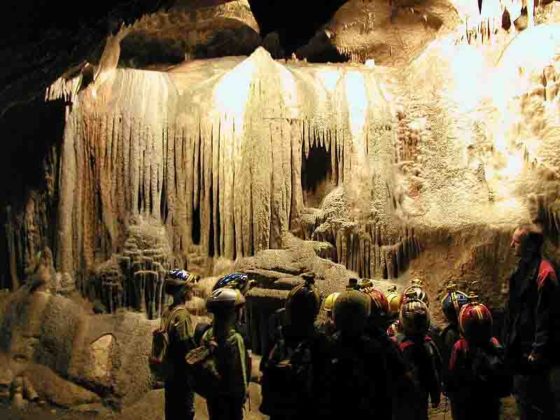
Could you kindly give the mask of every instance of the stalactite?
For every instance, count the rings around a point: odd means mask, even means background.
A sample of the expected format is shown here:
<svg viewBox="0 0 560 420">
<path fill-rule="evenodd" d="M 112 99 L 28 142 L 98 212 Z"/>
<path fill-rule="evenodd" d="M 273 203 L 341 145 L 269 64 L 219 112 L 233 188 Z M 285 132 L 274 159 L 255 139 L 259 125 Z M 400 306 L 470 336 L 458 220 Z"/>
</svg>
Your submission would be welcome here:
<svg viewBox="0 0 560 420">
<path fill-rule="evenodd" d="M 244 71 L 253 71 L 242 113 L 225 105 L 205 91 L 203 104 L 190 102 L 196 88 L 183 95 L 171 86 L 166 73 L 116 70 L 110 108 L 75 107 L 70 116 L 65 135 L 61 178 L 59 266 L 68 273 L 83 272 L 107 260 L 127 243 L 128 228 L 141 220 L 151 220 L 164 227 L 172 251 L 188 266 L 191 256 L 222 256 L 233 258 L 249 255 L 263 249 L 281 247 L 283 232 L 297 229 L 304 206 L 301 181 L 302 159 L 308 158 L 312 147 L 324 148 L 330 160 L 332 182 L 336 185 L 350 184 L 359 172 L 373 171 L 380 180 L 392 173 L 384 166 L 392 161 L 392 133 L 373 132 L 379 118 L 385 125 L 389 115 L 383 99 L 377 92 L 373 74 L 364 75 L 364 91 L 369 92 L 363 134 L 365 167 L 361 169 L 349 124 L 349 111 L 335 101 L 322 104 L 333 117 L 326 121 L 319 119 L 294 80 L 307 84 L 304 78 L 257 52 L 214 83 L 213 93 L 232 76 L 236 86 L 244 84 Z M 382 222 L 367 234 L 331 227 L 321 233 L 321 240 L 332 242 L 334 258 L 365 275 L 378 275 L 383 256 Z M 143 254 L 142 247 L 125 245 L 119 262 L 123 272 L 122 301 L 110 300 L 110 310 L 118 305 L 139 308 L 139 294 L 146 293 L 146 308 L 151 315 L 158 311 L 156 277 L 137 273 L 152 269 L 136 265 Z M 374 204 L 382 217 L 391 217 L 386 202 L 386 186 L 384 182 L 381 188 L 375 184 Z M 80 100 L 86 104 L 90 99 L 85 92 Z M 106 238 L 106 244 L 97 248 L 100 238 Z M 294 82 L 294 92 L 283 85 Z M 298 106 L 299 114 L 289 115 Z M 179 113 L 188 108 L 188 114 Z"/>
</svg>

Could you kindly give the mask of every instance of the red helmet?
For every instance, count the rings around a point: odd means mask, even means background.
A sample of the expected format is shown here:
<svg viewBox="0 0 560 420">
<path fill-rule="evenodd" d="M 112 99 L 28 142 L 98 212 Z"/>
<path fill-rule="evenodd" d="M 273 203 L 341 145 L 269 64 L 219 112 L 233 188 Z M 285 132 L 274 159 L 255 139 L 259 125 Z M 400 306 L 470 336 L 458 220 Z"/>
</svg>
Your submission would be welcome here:
<svg viewBox="0 0 560 420">
<path fill-rule="evenodd" d="M 469 341 L 477 343 L 487 343 L 492 337 L 492 333 L 493 319 L 490 310 L 483 304 L 478 302 L 476 295 L 471 294 L 469 297 L 469 302 L 461 308 L 458 319 L 460 329 L 464 337 Z"/>
<path fill-rule="evenodd" d="M 389 303 L 384 293 L 378 289 L 374 287 L 367 287 L 359 290 L 369 296 L 371 300 L 371 311 L 372 315 L 375 314 L 387 314 L 389 311 Z"/>
</svg>

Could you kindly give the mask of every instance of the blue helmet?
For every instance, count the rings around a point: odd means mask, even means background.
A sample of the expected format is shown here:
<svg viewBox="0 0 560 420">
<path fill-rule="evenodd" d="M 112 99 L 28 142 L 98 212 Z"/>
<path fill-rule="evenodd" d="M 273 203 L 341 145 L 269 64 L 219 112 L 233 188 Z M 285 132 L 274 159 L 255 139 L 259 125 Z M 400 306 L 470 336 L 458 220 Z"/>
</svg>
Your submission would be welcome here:
<svg viewBox="0 0 560 420">
<path fill-rule="evenodd" d="M 446 295 L 441 299 L 442 310 L 445 316 L 449 322 L 456 323 L 458 322 L 458 316 L 461 309 L 464 305 L 468 303 L 468 296 L 463 292 L 456 290 L 456 286 L 452 284 L 448 286 Z"/>
<path fill-rule="evenodd" d="M 236 272 L 224 276 L 219 279 L 214 286 L 212 290 L 214 291 L 223 288 L 235 289 L 240 291 L 244 295 L 251 287 L 253 282 L 249 280 L 248 276 L 243 273 Z"/>
<path fill-rule="evenodd" d="M 177 293 L 182 292 L 193 287 L 199 280 L 199 276 L 182 269 L 176 269 L 168 271 L 164 284 L 164 289 L 167 294 L 175 295 Z"/>
</svg>

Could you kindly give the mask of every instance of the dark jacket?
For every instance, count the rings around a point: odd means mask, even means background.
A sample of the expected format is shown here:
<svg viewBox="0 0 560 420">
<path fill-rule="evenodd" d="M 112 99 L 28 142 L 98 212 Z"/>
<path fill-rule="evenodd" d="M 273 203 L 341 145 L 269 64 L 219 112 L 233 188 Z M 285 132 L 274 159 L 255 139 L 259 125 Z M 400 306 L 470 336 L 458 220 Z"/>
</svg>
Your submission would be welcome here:
<svg viewBox="0 0 560 420">
<path fill-rule="evenodd" d="M 507 358 L 515 371 L 522 373 L 527 368 L 526 363 L 527 357 L 532 353 L 540 357 L 542 363 L 560 364 L 560 290 L 556 273 L 551 263 L 539 257 L 526 262 L 522 262 L 509 280 L 509 297 L 507 306 L 503 340 L 506 350 Z"/>
<path fill-rule="evenodd" d="M 393 338 L 397 343 L 402 353 L 412 377 L 412 383 L 410 389 L 406 390 L 398 397 L 394 412 L 394 417 L 399 420 L 401 419 L 412 420 L 428 419 L 428 401 L 430 398 L 433 404 L 439 404 L 440 400 L 441 386 L 441 357 L 435 344 L 429 336 L 407 336 L 403 334 L 398 334 Z"/>
<path fill-rule="evenodd" d="M 505 368 L 503 357 L 503 349 L 497 340 L 493 338 L 485 346 L 476 346 L 472 345 L 462 337 L 455 344 L 452 351 L 446 378 L 446 388 L 452 404 L 453 418 L 459 420 L 498 419 L 500 410 L 500 398 L 509 395 L 511 388 L 511 378 Z"/>
<path fill-rule="evenodd" d="M 440 333 L 439 341 L 441 344 L 439 348 L 440 349 L 442 358 L 444 375 L 448 371 L 449 363 L 453 348 L 455 344 L 461 337 L 459 330 L 459 326 L 453 323 L 449 323 Z"/>
<path fill-rule="evenodd" d="M 315 418 L 324 419 L 374 419 L 387 420 L 391 419 L 391 393 L 386 350 L 375 340 L 365 335 L 355 336 L 346 336 L 340 332 L 336 332 L 330 341 L 329 362 L 323 373 L 323 377 L 318 383 L 323 386 L 316 391 L 322 400 L 315 413 Z"/>
<path fill-rule="evenodd" d="M 318 381 L 316 376 L 324 372 L 327 361 L 329 345 L 328 338 L 312 325 L 308 328 L 295 328 L 291 325 L 278 326 L 274 342 L 271 342 L 271 350 L 262 356 L 260 368 L 262 372 L 261 385 L 262 400 L 260 408 L 262 412 L 271 416 L 294 419 L 313 417 L 316 403 L 316 385 Z M 287 368 L 288 361 L 293 367 L 293 371 Z"/>
</svg>

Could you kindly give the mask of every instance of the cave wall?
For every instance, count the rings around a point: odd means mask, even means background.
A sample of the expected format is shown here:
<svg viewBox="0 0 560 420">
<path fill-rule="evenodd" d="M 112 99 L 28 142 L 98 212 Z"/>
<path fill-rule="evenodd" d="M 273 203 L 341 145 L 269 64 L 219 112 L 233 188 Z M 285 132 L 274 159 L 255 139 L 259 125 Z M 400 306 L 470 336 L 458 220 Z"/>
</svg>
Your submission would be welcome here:
<svg viewBox="0 0 560 420">
<path fill-rule="evenodd" d="M 338 67 L 312 68 L 295 64 L 284 65 L 273 61 L 266 51 L 259 49 L 246 60 L 230 59 L 217 62 L 211 70 L 194 63 L 178 67 L 167 73 L 131 70 L 115 70 L 107 81 L 77 95 L 66 124 L 61 162 L 57 269 L 81 278 L 94 271 L 95 267 L 115 254 L 121 255 L 131 226 L 139 224 L 158 225 L 166 230 L 170 248 L 179 260 L 189 265 L 189 255 L 222 256 L 231 259 L 251 255 L 261 250 L 282 247 L 282 234 L 290 230 L 301 231 L 299 215 L 304 211 L 301 174 L 302 162 L 313 147 L 324 147 L 342 185 L 348 184 L 347 199 L 365 219 L 374 211 L 379 230 L 388 227 L 394 207 L 391 198 L 392 185 L 393 135 L 390 110 L 378 86 L 375 71 Z"/>
</svg>

